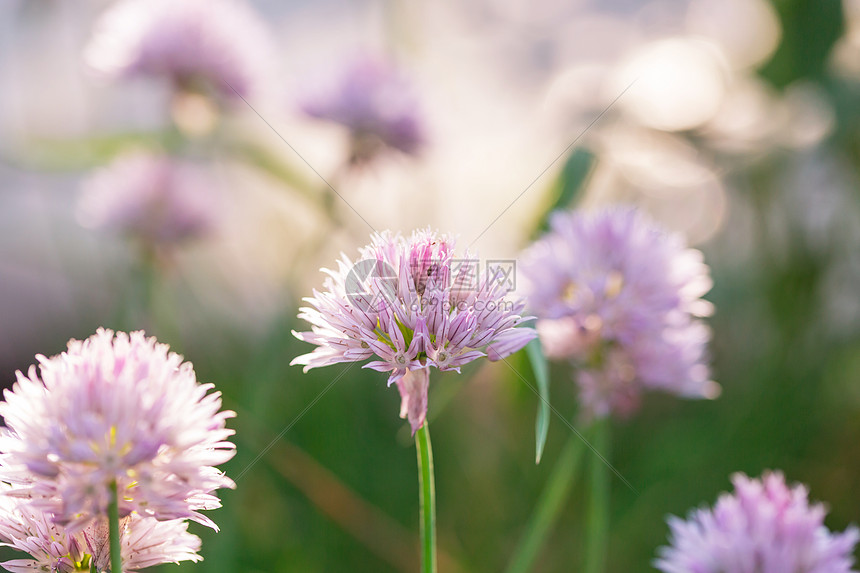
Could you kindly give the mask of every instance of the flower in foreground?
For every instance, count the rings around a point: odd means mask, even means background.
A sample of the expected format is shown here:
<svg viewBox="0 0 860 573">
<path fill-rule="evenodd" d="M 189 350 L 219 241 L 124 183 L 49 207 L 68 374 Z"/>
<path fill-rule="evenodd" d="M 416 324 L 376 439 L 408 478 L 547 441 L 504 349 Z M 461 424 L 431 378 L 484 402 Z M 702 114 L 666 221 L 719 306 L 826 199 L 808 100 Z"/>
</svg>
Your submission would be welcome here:
<svg viewBox="0 0 860 573">
<path fill-rule="evenodd" d="M 0 489 L 0 540 L 6 545 L 28 554 L 30 558 L 15 559 L 0 563 L 5 569 L 14 573 L 37 571 L 48 571 L 66 573 L 91 570 L 91 565 L 98 571 L 109 571 L 109 545 L 107 524 L 103 521 L 95 521 L 79 532 L 73 533 L 55 522 L 52 514 L 42 512 L 31 504 L 28 499 L 7 495 L 10 486 L 3 484 Z M 199 561 L 200 538 L 187 532 L 187 522 L 180 520 L 159 521 L 153 518 L 133 514 L 120 521 L 120 539 L 124 570 L 129 573 L 163 563 L 176 563 L 187 560 Z"/>
<path fill-rule="evenodd" d="M 192 365 L 141 332 L 127 334 L 101 329 L 85 341 L 70 340 L 67 351 L 52 358 L 37 356 L 39 367 L 31 366 L 26 376 L 19 371 L 13 389 L 5 391 L 0 411 L 7 425 L 0 437 L 0 451 L 3 457 L 0 478 L 14 485 L 13 494 L 31 498 L 33 507 L 55 515 L 55 521 L 75 533 L 106 514 L 112 488 L 117 485 L 120 517 L 132 514 L 164 520 L 189 518 L 216 529 L 216 525 L 199 511 L 221 506 L 213 491 L 235 484 L 215 467 L 234 457 L 235 446 L 226 439 L 234 433 L 224 423 L 235 413 L 221 410 L 220 392 L 211 392 L 212 384 L 198 384 Z"/>
<path fill-rule="evenodd" d="M 356 263 L 343 254 L 336 270 L 326 270 L 325 292 L 314 291 L 313 297 L 303 299 L 311 305 L 300 309 L 299 317 L 312 324 L 311 332 L 293 332 L 301 340 L 317 345 L 315 350 L 292 360 L 308 369 L 332 364 L 373 359 L 363 367 L 389 373 L 388 384 L 396 383 L 401 395 L 401 417 L 408 419 L 414 433 L 423 424 L 426 414 L 430 368 L 459 371 L 464 364 L 485 356 L 497 361 L 524 347 L 536 334 L 532 328 L 522 326 L 523 301 L 507 299 L 509 289 L 498 273 L 478 273 L 478 260 L 467 253 L 461 258 L 455 258 L 453 239 L 427 230 L 415 231 L 409 239 L 387 232 L 373 234 L 371 244 L 361 249 Z"/>
<path fill-rule="evenodd" d="M 106 11 L 96 23 L 94 34 L 85 51 L 85 59 L 91 68 L 111 78 L 123 78 L 141 76 L 166 78 L 177 90 L 218 94 L 228 100 L 252 97 L 259 91 L 265 75 L 265 67 L 271 58 L 267 29 L 250 7 L 238 0 L 121 0 Z"/>
<path fill-rule="evenodd" d="M 636 410 L 643 389 L 659 389 L 690 397 L 716 397 L 720 387 L 710 380 L 705 356 L 711 332 L 698 317 L 711 313 L 711 305 L 700 297 L 710 289 L 711 282 L 700 252 L 685 247 L 680 237 L 667 233 L 640 212 L 631 208 L 614 208 L 593 213 L 559 212 L 552 215 L 550 232 L 527 250 L 520 265 L 529 286 L 529 310 L 538 316 L 537 329 L 548 358 L 571 360 L 578 368 L 577 380 L 582 404 L 590 416 L 602 417 L 614 413 L 624 415 Z"/>
<path fill-rule="evenodd" d="M 157 154 L 135 153 L 121 157 L 95 173 L 84 185 L 78 209 L 78 217 L 84 225 L 133 237 L 148 246 L 163 246 L 176 244 L 206 235 L 215 226 L 215 215 L 212 208 L 215 184 L 202 167 L 189 162 Z"/>
<path fill-rule="evenodd" d="M 425 140 L 425 129 L 421 119 L 418 103 L 411 85 L 399 70 L 384 60 L 366 57 L 350 63 L 343 71 L 337 82 L 326 90 L 303 103 L 302 109 L 308 116 L 341 124 L 349 130 L 352 144 L 352 162 L 360 163 L 376 156 L 378 152 L 387 147 L 411 155 L 418 154 Z"/>
<path fill-rule="evenodd" d="M 808 504 L 808 490 L 801 484 L 788 488 L 782 473 L 765 473 L 761 479 L 751 479 L 742 474 L 733 475 L 734 493 L 722 495 L 713 509 L 700 509 L 691 513 L 686 521 L 676 517 L 668 519 L 671 530 L 670 547 L 661 547 L 655 566 L 665 573 L 849 573 L 853 571 L 853 551 L 860 534 L 854 526 L 841 533 L 831 533 L 823 522 L 827 510 L 820 504 Z"/>
</svg>

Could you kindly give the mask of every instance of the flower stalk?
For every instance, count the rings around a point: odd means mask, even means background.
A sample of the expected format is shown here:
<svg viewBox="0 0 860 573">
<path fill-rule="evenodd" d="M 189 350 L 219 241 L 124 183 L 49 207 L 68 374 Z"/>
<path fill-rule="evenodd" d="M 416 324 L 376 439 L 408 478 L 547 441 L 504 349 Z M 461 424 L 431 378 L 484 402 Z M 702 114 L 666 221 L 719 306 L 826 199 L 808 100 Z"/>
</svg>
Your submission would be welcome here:
<svg viewBox="0 0 860 573">
<path fill-rule="evenodd" d="M 556 463 L 526 529 L 525 533 L 518 545 L 506 573 L 528 573 L 556 522 L 575 483 L 585 444 L 581 437 L 573 435 L 569 440 Z"/>
<path fill-rule="evenodd" d="M 432 450 L 428 426 L 426 419 L 415 435 L 418 465 L 420 512 L 421 566 L 422 573 L 437 573 L 435 485 Z"/>
<path fill-rule="evenodd" d="M 591 460 L 591 469 L 589 477 L 589 503 L 586 517 L 587 523 L 587 534 L 585 550 L 585 565 L 583 569 L 584 573 L 602 573 L 605 569 L 606 551 L 609 531 L 610 475 L 608 467 L 604 460 L 594 456 Z M 610 427 L 608 418 L 594 420 L 592 427 L 592 444 L 594 448 L 608 458 L 610 445 Z"/>
<path fill-rule="evenodd" d="M 111 573 L 122 573 L 122 563 L 120 538 L 119 515 L 118 490 L 117 484 L 114 480 L 110 487 L 110 501 L 108 507 L 109 537 L 110 553 Z"/>
</svg>

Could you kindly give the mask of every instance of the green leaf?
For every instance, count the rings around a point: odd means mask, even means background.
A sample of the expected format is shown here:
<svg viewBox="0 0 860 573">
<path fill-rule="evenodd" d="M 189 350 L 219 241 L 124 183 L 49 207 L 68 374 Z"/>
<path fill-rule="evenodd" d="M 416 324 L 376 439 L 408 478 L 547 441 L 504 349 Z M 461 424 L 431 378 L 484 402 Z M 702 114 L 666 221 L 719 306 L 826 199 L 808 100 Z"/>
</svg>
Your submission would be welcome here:
<svg viewBox="0 0 860 573">
<path fill-rule="evenodd" d="M 554 186 L 555 197 L 552 203 L 541 217 L 537 229 L 538 234 L 547 230 L 549 215 L 556 210 L 568 208 L 575 203 L 584 188 L 596 162 L 594 154 L 586 149 L 578 149 L 569 156 Z"/>
<path fill-rule="evenodd" d="M 538 406 L 536 422 L 536 464 L 540 463 L 541 458 L 546 441 L 549 427 L 550 417 L 549 386 L 549 368 L 547 360 L 543 352 L 539 339 L 536 338 L 527 344 L 526 349 L 538 387 L 540 400 Z"/>
</svg>

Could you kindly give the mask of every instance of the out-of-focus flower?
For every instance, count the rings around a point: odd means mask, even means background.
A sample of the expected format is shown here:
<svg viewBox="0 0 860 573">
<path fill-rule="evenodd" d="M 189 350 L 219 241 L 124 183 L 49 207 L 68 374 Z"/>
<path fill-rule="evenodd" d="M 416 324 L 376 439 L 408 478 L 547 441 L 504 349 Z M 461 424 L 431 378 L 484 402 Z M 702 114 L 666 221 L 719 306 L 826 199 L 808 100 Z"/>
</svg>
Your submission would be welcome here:
<svg viewBox="0 0 860 573">
<path fill-rule="evenodd" d="M 265 78 L 265 71 L 272 57 L 267 30 L 255 13 L 240 0 L 122 0 L 107 10 L 96 24 L 94 34 L 85 51 L 85 59 L 92 68 L 112 78 L 123 78 L 139 76 L 163 77 L 171 81 L 176 89 L 184 91 L 200 91 L 218 94 L 228 100 L 238 97 L 249 98 L 258 93 Z"/>
<path fill-rule="evenodd" d="M 120 516 L 135 513 L 163 520 L 189 518 L 216 529 L 216 525 L 199 511 L 221 506 L 213 491 L 235 484 L 214 467 L 233 458 L 235 446 L 226 439 L 234 433 L 224 422 L 235 413 L 221 410 L 220 392 L 210 392 L 212 384 L 198 384 L 191 364 L 141 332 L 125 334 L 102 329 L 85 341 L 70 340 L 67 352 L 51 358 L 37 356 L 40 368 L 32 365 L 27 376 L 19 371 L 13 389 L 5 391 L 0 410 L 7 426 L 0 439 L 4 465 L 0 470 L 0 478 L 16 486 L 13 493 L 30 497 L 36 508 L 55 514 L 57 521 L 76 533 L 106 512 L 113 483 L 117 484 Z"/>
<path fill-rule="evenodd" d="M 371 159 L 386 147 L 412 155 L 417 155 L 425 141 L 425 132 L 416 95 L 406 77 L 391 64 L 382 60 L 367 57 L 355 61 L 345 68 L 336 82 L 321 93 L 307 99 L 302 105 L 303 111 L 311 117 L 331 121 L 342 125 L 349 130 L 352 150 L 351 162 L 358 163 Z"/>
<path fill-rule="evenodd" d="M 724 54 L 728 63 L 733 69 L 742 70 L 762 65 L 770 59 L 779 45 L 782 34 L 779 17 L 774 5 L 766 0 L 691 0 L 687 10 L 687 32 L 708 39 L 715 43 Z"/>
<path fill-rule="evenodd" d="M 531 311 L 538 315 L 537 329 L 549 358 L 572 360 L 579 368 L 577 379 L 582 403 L 588 414 L 601 417 L 610 413 L 627 414 L 636 409 L 642 389 L 660 389 L 691 397 L 715 397 L 719 388 L 710 378 L 705 360 L 710 331 L 697 317 L 709 314 L 712 306 L 700 297 L 710 289 L 711 282 L 700 252 L 685 248 L 679 236 L 667 234 L 641 213 L 631 208 L 616 208 L 593 213 L 555 213 L 551 219 L 551 232 L 527 250 L 520 266 L 529 284 L 528 300 Z"/>
<path fill-rule="evenodd" d="M 461 258 L 455 258 L 453 239 L 428 230 L 414 232 L 409 239 L 386 232 L 374 234 L 370 245 L 360 249 L 358 261 L 354 263 L 344 254 L 336 270 L 326 270 L 325 291 L 305 299 L 311 306 L 302 308 L 299 316 L 313 325 L 311 332 L 293 332 L 300 339 L 318 346 L 313 352 L 295 358 L 291 363 L 304 365 L 305 369 L 375 358 L 363 367 L 390 373 L 388 383 L 397 383 L 402 399 L 401 417 L 408 418 L 414 434 L 426 417 L 429 368 L 460 371 L 462 365 L 484 356 L 497 361 L 524 347 L 536 334 L 532 328 L 521 327 L 524 302 L 505 298 L 510 289 L 500 272 L 479 273 L 479 260 L 467 253 Z"/>
<path fill-rule="evenodd" d="M 713 509 L 700 509 L 692 512 L 686 521 L 672 516 L 669 521 L 671 531 L 670 546 L 661 548 L 655 566 L 665 573 L 849 573 L 853 571 L 853 549 L 860 535 L 855 527 L 838 534 L 831 533 L 824 524 L 825 508 L 819 504 L 809 505 L 807 489 L 802 484 L 789 489 L 781 473 L 767 473 L 760 479 L 751 479 L 742 474 L 733 475 L 734 493 L 722 495 Z"/>
<path fill-rule="evenodd" d="M 137 153 L 120 158 L 97 172 L 85 183 L 78 208 L 78 218 L 84 226 L 115 232 L 140 240 L 143 244 L 155 247 L 171 245 L 203 236 L 214 227 L 216 217 L 213 206 L 217 195 L 215 182 L 202 167 L 177 159 L 155 154 Z"/>
<path fill-rule="evenodd" d="M 0 563 L 4 568 L 15 573 L 38 571 L 63 572 L 90 571 L 90 565 L 94 563 L 97 571 L 107 571 L 109 567 L 109 546 L 108 527 L 105 521 L 95 521 L 80 532 L 72 533 L 55 522 L 52 514 L 43 512 L 32 505 L 28 499 L 7 495 L 11 487 L 4 483 L 0 487 L 0 539 L 4 544 L 28 554 L 31 559 L 16 559 Z M 125 570 L 130 572 L 164 563 L 177 563 L 184 560 L 199 561 L 200 538 L 187 532 L 187 522 L 180 520 L 159 521 L 154 518 L 145 518 L 133 514 L 121 520 L 120 529 L 121 551 Z"/>
<path fill-rule="evenodd" d="M 681 131 L 699 127 L 716 114 L 724 96 L 727 70 L 719 52 L 712 46 L 695 38 L 678 37 L 659 40 L 639 47 L 620 63 L 611 82 L 616 95 L 630 85 L 630 89 L 618 104 L 640 124 L 657 129 L 669 131 Z"/>
</svg>

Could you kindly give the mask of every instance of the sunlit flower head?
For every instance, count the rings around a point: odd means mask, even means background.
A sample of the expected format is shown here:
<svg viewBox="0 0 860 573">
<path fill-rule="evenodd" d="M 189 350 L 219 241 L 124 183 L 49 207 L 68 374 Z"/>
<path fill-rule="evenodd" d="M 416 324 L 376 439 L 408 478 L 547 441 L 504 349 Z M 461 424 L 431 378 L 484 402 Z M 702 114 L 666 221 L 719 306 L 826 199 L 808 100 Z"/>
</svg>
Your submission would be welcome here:
<svg viewBox="0 0 860 573">
<path fill-rule="evenodd" d="M 97 571 L 107 571 L 109 567 L 109 546 L 108 527 L 105 520 L 95 521 L 82 530 L 74 533 L 54 522 L 53 515 L 40 510 L 31 504 L 29 499 L 7 495 L 11 487 L 2 483 L 0 492 L 0 541 L 13 548 L 28 554 L 29 558 L 19 558 L 0 563 L 7 570 L 16 573 L 43 571 L 66 573 L 89 570 L 94 563 Z M 130 572 L 165 563 L 176 563 L 187 560 L 199 561 L 200 538 L 187 532 L 187 522 L 180 520 L 159 521 L 154 518 L 131 514 L 120 521 L 120 540 L 124 571 Z"/>
<path fill-rule="evenodd" d="M 265 79 L 265 70 L 272 56 L 266 28 L 251 8 L 240 0 L 122 0 L 109 8 L 96 23 L 93 37 L 85 51 L 85 59 L 92 68 L 113 79 L 143 76 L 165 78 L 179 90 L 219 94 L 228 99 L 253 97 Z"/>
<path fill-rule="evenodd" d="M 302 108 L 308 116 L 341 124 L 350 131 L 352 150 L 352 162 L 360 162 L 368 160 L 386 147 L 413 155 L 418 153 L 425 141 L 425 129 L 421 116 L 417 98 L 411 85 L 403 74 L 391 64 L 382 60 L 365 57 L 352 62 L 342 72 L 335 82 L 319 94 L 315 94 L 303 103 Z"/>
<path fill-rule="evenodd" d="M 661 548 L 654 566 L 666 573 L 853 573 L 853 551 L 860 535 L 854 526 L 842 533 L 831 533 L 824 524 L 825 508 L 819 504 L 808 504 L 808 490 L 800 484 L 789 489 L 781 473 L 767 473 L 760 479 L 751 479 L 741 473 L 733 476 L 734 494 L 722 494 L 713 509 L 700 509 L 692 512 L 686 521 L 670 516 L 670 546 Z"/>
<path fill-rule="evenodd" d="M 325 290 L 305 299 L 310 306 L 301 309 L 299 316 L 313 325 L 310 332 L 293 333 L 302 340 L 317 345 L 315 351 L 292 360 L 308 369 L 337 363 L 374 359 L 363 367 L 389 373 L 388 383 L 397 383 L 402 399 L 401 417 L 408 418 L 414 433 L 422 424 L 426 415 L 429 368 L 459 371 L 461 366 L 483 356 L 496 361 L 520 349 L 536 336 L 534 329 L 521 326 L 524 302 L 507 298 L 509 287 L 501 272 L 483 271 L 477 258 L 465 253 L 462 259 L 455 256 L 453 239 L 427 230 L 415 231 L 409 239 L 387 232 L 374 234 L 371 244 L 361 249 L 356 263 L 343 254 L 336 270 L 326 270 Z"/>
<path fill-rule="evenodd" d="M 78 208 L 78 218 L 85 226 L 120 234 L 136 239 L 149 246 L 163 246 L 176 244 L 204 236 L 215 227 L 216 214 L 213 206 L 216 201 L 215 182 L 202 167 L 189 162 L 156 154 L 135 153 L 120 158 L 98 171 L 85 182 Z"/>
<path fill-rule="evenodd" d="M 76 532 L 106 513 L 112 484 L 117 483 L 120 515 L 127 516 L 133 512 L 162 520 L 189 518 L 216 529 L 216 525 L 199 511 L 221 506 L 213 492 L 218 488 L 233 487 L 233 482 L 214 467 L 233 458 L 235 446 L 226 439 L 234 433 L 224 423 L 235 413 L 221 410 L 220 392 L 210 392 L 212 384 L 198 384 L 192 365 L 140 331 L 129 335 L 102 329 L 85 341 L 70 340 L 67 351 L 52 358 L 37 356 L 39 367 L 31 366 L 26 376 L 19 371 L 13 389 L 4 391 L 5 401 L 0 402 L 0 413 L 7 423 L 0 440 L 4 464 L 0 469 L 0 478 L 14 485 L 16 494 L 30 497 L 36 508 L 55 514 L 57 522 Z"/>
<path fill-rule="evenodd" d="M 550 232 L 525 252 L 520 267 L 528 283 L 529 310 L 538 316 L 537 328 L 546 354 L 551 358 L 572 360 L 577 366 L 581 402 L 589 415 L 627 414 L 636 409 L 643 389 L 660 389 L 691 397 L 714 397 L 719 389 L 710 379 L 705 359 L 710 332 L 697 317 L 711 313 L 711 304 L 700 298 L 711 286 L 708 270 L 699 251 L 685 248 L 680 237 L 667 233 L 645 216 L 632 208 L 616 208 L 593 213 L 561 212 L 552 215 Z"/>
</svg>

